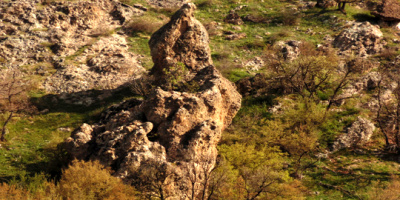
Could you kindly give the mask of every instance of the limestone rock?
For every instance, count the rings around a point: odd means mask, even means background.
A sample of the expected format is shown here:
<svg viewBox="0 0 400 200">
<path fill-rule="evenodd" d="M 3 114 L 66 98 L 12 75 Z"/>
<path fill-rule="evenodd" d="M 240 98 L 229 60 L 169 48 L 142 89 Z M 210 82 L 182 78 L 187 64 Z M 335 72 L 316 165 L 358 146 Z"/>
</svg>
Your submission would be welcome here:
<svg viewBox="0 0 400 200">
<path fill-rule="evenodd" d="M 264 60 L 259 57 L 254 57 L 254 58 L 246 62 L 244 65 L 245 68 L 251 71 L 255 71 L 260 70 L 263 66 L 264 68 Z"/>
<path fill-rule="evenodd" d="M 342 135 L 335 141 L 333 145 L 332 150 L 335 151 L 339 150 L 343 148 L 348 148 L 357 145 L 363 144 L 368 141 L 373 134 L 375 127 L 373 123 L 367 119 L 366 119 L 362 117 L 358 117 L 358 119 L 348 128 L 347 133 L 346 133 Z"/>
<path fill-rule="evenodd" d="M 350 24 L 350 27 L 344 30 L 337 36 L 333 42 L 333 46 L 340 49 L 342 54 L 349 54 L 354 53 L 359 56 L 364 57 L 378 53 L 383 49 L 384 44 L 381 40 L 383 35 L 378 26 L 372 25 L 368 22 L 354 22 Z"/>
<path fill-rule="evenodd" d="M 282 54 L 285 60 L 293 60 L 297 58 L 300 54 L 300 44 L 301 42 L 293 40 L 289 40 L 291 41 L 278 41 L 276 45 Z"/>
<path fill-rule="evenodd" d="M 236 25 L 241 25 L 243 24 L 243 20 L 241 18 L 236 12 L 232 11 L 225 17 L 224 22 Z"/>
<path fill-rule="evenodd" d="M 46 3 L 41 0 L 22 0 L 14 1 L 0 2 L 0 59 L 4 59 L 4 67 L 17 67 L 25 65 L 38 65 L 43 66 L 39 74 L 50 75 L 45 71 L 53 67 L 58 70 L 52 76 L 48 76 L 43 86 L 46 91 L 57 94 L 82 92 L 94 89 L 114 89 L 124 84 L 134 76 L 140 75 L 144 70 L 138 60 L 138 55 L 128 52 L 128 48 L 124 35 L 113 34 L 111 31 L 120 26 L 126 21 L 144 12 L 143 10 L 123 4 L 115 0 L 69 1 L 57 1 Z M 81 103 L 79 99 L 75 99 L 71 102 Z"/>
<path fill-rule="evenodd" d="M 148 97 L 144 100 L 132 99 L 110 108 L 104 112 L 99 123 L 91 126 L 90 138 L 81 133 L 83 128 L 76 130 L 66 141 L 67 150 L 77 158 L 99 160 L 106 166 L 112 166 L 116 171 L 115 175 L 122 178 L 127 182 L 137 181 L 131 169 L 138 171 L 151 165 L 161 166 L 165 170 L 173 172 L 173 177 L 166 178 L 165 182 L 168 186 L 168 194 L 172 195 L 171 199 L 188 199 L 190 189 L 189 176 L 198 176 L 196 185 L 203 187 L 200 183 L 204 178 L 198 173 L 193 175 L 193 170 L 200 170 L 201 163 L 208 163 L 212 167 L 216 163 L 217 147 L 222 131 L 229 125 L 239 109 L 241 104 L 241 96 L 231 82 L 226 79 L 211 65 L 212 61 L 209 53 L 208 38 L 207 33 L 201 23 L 194 19 L 193 12 L 196 7 L 192 4 L 185 4 L 171 19 L 171 21 L 154 34 L 149 42 L 154 62 L 153 73 L 153 79 L 168 79 L 166 76 L 158 76 L 163 70 L 175 66 L 162 64 L 169 61 L 184 63 L 186 67 L 191 70 L 187 81 L 197 83 L 196 89 L 184 91 L 163 90 L 162 87 L 155 87 Z M 166 80 L 162 80 L 153 83 L 164 82 Z"/>
<path fill-rule="evenodd" d="M 231 33 L 233 34 L 229 34 L 225 36 L 225 39 L 230 40 L 238 40 L 244 38 L 248 37 L 247 36 L 247 34 L 245 33 Z"/>
<path fill-rule="evenodd" d="M 77 66 L 70 64 L 64 60 L 56 64 L 62 67 L 58 71 L 50 77 L 47 78 L 44 84 L 46 91 L 59 94 L 64 93 L 74 93 L 94 89 L 114 89 L 124 84 L 133 78 L 132 77 L 141 75 L 144 71 L 144 70 L 138 62 L 138 56 L 128 51 L 129 48 L 124 37 L 117 35 L 112 35 L 107 37 L 103 37 L 94 43 L 78 56 L 74 60 L 83 63 Z"/>
<path fill-rule="evenodd" d="M 211 52 L 208 45 L 209 39 L 207 32 L 203 25 L 198 20 L 194 18 L 194 11 L 196 8 L 195 4 L 190 3 L 182 6 L 182 8 L 175 13 L 171 18 L 170 22 L 165 25 L 153 34 L 149 42 L 149 44 L 151 51 L 151 55 L 155 66 L 152 68 L 151 73 L 156 74 L 162 74 L 164 68 L 172 66 L 180 62 L 187 66 L 192 71 L 199 71 L 205 67 L 213 64 L 211 57 Z"/>
<path fill-rule="evenodd" d="M 383 0 L 380 4 L 376 6 L 376 11 L 372 12 L 372 14 L 378 17 L 384 21 L 393 22 L 400 22 L 400 4 L 398 1 L 394 0 Z"/>
</svg>

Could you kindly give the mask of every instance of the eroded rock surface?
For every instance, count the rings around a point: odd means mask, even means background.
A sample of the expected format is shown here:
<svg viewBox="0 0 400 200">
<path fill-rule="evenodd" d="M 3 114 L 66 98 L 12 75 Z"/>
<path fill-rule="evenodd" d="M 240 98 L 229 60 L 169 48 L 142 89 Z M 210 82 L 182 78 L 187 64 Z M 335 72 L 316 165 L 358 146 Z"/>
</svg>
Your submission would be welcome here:
<svg viewBox="0 0 400 200">
<path fill-rule="evenodd" d="M 202 25 L 193 16 L 195 5 L 190 3 L 184 5 L 171 19 L 171 21 L 154 34 L 149 42 L 154 62 L 153 73 L 162 75 L 160 76 L 153 75 L 157 79 L 165 79 L 164 69 L 174 67 L 173 63 L 183 63 L 190 71 L 189 81 L 198 83 L 196 89 L 188 91 L 182 91 L 164 90 L 157 86 L 144 101 L 133 99 L 112 107 L 104 112 L 102 119 L 99 123 L 92 125 L 85 124 L 73 132 L 66 142 L 67 147 L 73 156 L 80 159 L 93 159 L 100 160 L 104 165 L 113 167 L 116 172 L 116 176 L 123 178 L 126 182 L 136 181 L 134 171 L 138 171 L 151 165 L 162 166 L 162 170 L 173 171 L 163 180 L 168 186 L 168 196 L 172 199 L 188 199 L 192 191 L 199 192 L 204 189 L 201 183 L 204 179 L 203 174 L 209 172 L 216 161 L 217 151 L 216 147 L 221 137 L 222 131 L 229 125 L 239 109 L 241 104 L 241 96 L 236 90 L 235 86 L 218 72 L 212 64 L 208 42 L 207 33 Z M 192 188 L 190 181 L 194 175 L 196 188 Z M 200 167 L 207 163 L 207 170 Z"/>
<path fill-rule="evenodd" d="M 372 25 L 368 22 L 353 22 L 350 27 L 344 30 L 337 36 L 333 42 L 333 46 L 340 49 L 341 53 L 349 55 L 353 53 L 359 56 L 364 57 L 375 54 L 380 52 L 383 48 L 384 43 L 382 41 L 382 37 L 383 35 L 378 26 Z"/>
<path fill-rule="evenodd" d="M 278 41 L 276 45 L 279 50 L 282 54 L 283 58 L 286 60 L 293 60 L 297 58 L 300 54 L 300 46 L 301 42 L 299 41 L 291 40 L 289 41 Z"/>
<path fill-rule="evenodd" d="M 348 148 L 356 145 L 360 145 L 363 144 L 368 141 L 373 134 L 375 127 L 373 123 L 367 119 L 366 119 L 362 117 L 358 117 L 358 119 L 348 128 L 347 133 L 344 134 L 340 136 L 339 137 L 334 143 L 332 149 L 332 151 L 336 151 L 341 149 L 344 148 Z"/>
<path fill-rule="evenodd" d="M 400 3 L 396 0 L 383 0 L 378 6 L 377 4 L 376 11 L 374 12 L 371 13 L 376 16 L 385 21 L 394 22 L 400 22 Z"/>
<path fill-rule="evenodd" d="M 43 0 L 22 0 L 15 1 L 0 2 L 0 64 L 6 67 L 17 67 L 25 65 L 41 68 L 43 72 L 50 71 L 54 74 L 48 78 L 44 85 L 47 92 L 56 93 L 68 93 L 85 91 L 91 89 L 105 89 L 116 88 L 136 74 L 140 74 L 143 70 L 138 60 L 138 56 L 128 52 L 128 48 L 124 35 L 115 34 L 114 29 L 123 25 L 123 23 L 131 18 L 143 14 L 143 10 L 123 4 L 115 0 L 65 1 L 47 3 Z"/>
<path fill-rule="evenodd" d="M 164 69 L 175 65 L 179 62 L 183 63 L 188 68 L 192 71 L 199 71 L 205 67 L 213 64 L 211 57 L 211 52 L 208 44 L 209 40 L 208 34 L 205 28 L 198 20 L 194 18 L 194 4 L 186 4 L 172 16 L 170 22 L 154 33 L 150 39 L 149 44 L 154 65 L 151 72 L 154 74 L 161 75 Z"/>
</svg>

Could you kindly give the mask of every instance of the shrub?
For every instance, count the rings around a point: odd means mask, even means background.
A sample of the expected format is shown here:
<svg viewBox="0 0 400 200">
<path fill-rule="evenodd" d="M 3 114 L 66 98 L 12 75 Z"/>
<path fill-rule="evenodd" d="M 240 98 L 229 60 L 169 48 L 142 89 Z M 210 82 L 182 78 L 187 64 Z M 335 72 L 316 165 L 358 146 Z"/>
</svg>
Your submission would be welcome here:
<svg viewBox="0 0 400 200">
<path fill-rule="evenodd" d="M 68 199 L 134 199 L 135 192 L 132 187 L 123 184 L 121 180 L 117 178 L 110 175 L 110 170 L 106 169 L 98 161 L 90 162 L 78 161 L 74 160 L 69 168 L 63 171 L 63 174 L 58 186 L 58 192 L 63 198 Z"/>
<path fill-rule="evenodd" d="M 29 193 L 25 190 L 20 189 L 18 188 L 14 185 L 9 185 L 5 183 L 2 183 L 0 186 L 0 199 L 3 200 L 13 200 L 28 199 L 29 195 Z"/>
</svg>

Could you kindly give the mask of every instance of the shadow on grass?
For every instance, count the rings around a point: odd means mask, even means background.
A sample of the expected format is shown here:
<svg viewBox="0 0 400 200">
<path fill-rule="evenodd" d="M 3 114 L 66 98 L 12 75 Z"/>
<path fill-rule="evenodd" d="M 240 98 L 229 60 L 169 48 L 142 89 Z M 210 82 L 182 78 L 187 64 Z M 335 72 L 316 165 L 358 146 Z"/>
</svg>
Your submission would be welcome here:
<svg viewBox="0 0 400 200">
<path fill-rule="evenodd" d="M 354 19 L 359 22 L 363 22 L 367 21 L 373 24 L 377 24 L 379 21 L 380 20 L 376 17 L 372 15 L 363 13 L 353 14 Z"/>
<path fill-rule="evenodd" d="M 115 103 L 118 103 L 130 97 L 134 97 L 135 95 L 127 85 L 123 85 L 115 89 L 105 90 L 91 90 L 73 93 L 54 94 L 50 94 L 40 97 L 35 98 L 31 98 L 31 102 L 37 107 L 39 111 L 47 112 L 52 113 L 56 112 L 75 113 L 80 113 L 82 114 L 105 108 Z"/>
<path fill-rule="evenodd" d="M 90 123 L 99 121 L 101 112 L 111 105 L 135 96 L 128 86 L 122 86 L 113 90 L 93 90 L 59 95 L 51 94 L 35 98 L 31 98 L 31 102 L 41 111 L 46 110 L 46 112 L 38 115 L 30 124 L 27 120 L 19 120 L 20 125 L 17 130 L 18 134 L 15 140 L 10 140 L 8 145 L 3 143 L 5 153 L 3 157 L 10 169 L 18 169 L 16 170 L 7 170 L 7 166 L 2 167 L 3 172 L 0 176 L 0 182 L 9 182 L 14 179 L 23 181 L 26 177 L 28 181 L 33 177 L 40 174 L 45 175 L 47 179 L 57 180 L 60 178 L 62 170 L 66 168 L 72 159 L 65 149 L 63 142 L 58 143 L 57 137 L 64 138 L 71 132 L 69 130 L 63 133 L 57 128 L 62 127 L 75 127 L 82 123 Z M 74 99 L 82 100 L 80 99 L 89 99 L 90 105 L 74 101 Z M 27 127 L 32 124 L 35 127 Z M 69 123 L 70 119 L 74 122 Z M 70 113 L 70 115 L 63 113 Z"/>
</svg>

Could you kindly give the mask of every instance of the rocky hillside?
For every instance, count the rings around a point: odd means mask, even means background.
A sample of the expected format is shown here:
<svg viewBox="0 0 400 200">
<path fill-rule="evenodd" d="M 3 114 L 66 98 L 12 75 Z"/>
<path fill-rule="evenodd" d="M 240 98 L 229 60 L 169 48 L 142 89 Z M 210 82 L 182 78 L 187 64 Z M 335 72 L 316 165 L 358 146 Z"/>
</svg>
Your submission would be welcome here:
<svg viewBox="0 0 400 200">
<path fill-rule="evenodd" d="M 142 74 L 144 70 L 140 63 L 140 55 L 130 52 L 126 40 L 127 36 L 122 31 L 115 34 L 115 30 L 122 27 L 124 23 L 133 17 L 144 14 L 143 8 L 137 8 L 115 1 L 96 1 L 56 2 L 48 4 L 44 1 L 26 0 L 28 1 L 19 1 L 1 2 L 0 29 L 0 59 L 5 67 L 14 67 L 29 66 L 31 72 L 47 78 L 41 87 L 48 93 L 60 94 L 81 92 L 96 89 L 114 89 L 124 84 L 136 76 Z M 77 96 L 72 102 L 90 105 L 93 100 L 89 99 L 80 100 Z"/>
<path fill-rule="evenodd" d="M 3 164 L 0 169 L 0 198 L 14 196 L 21 199 L 160 199 L 398 199 L 400 176 L 399 170 L 400 134 L 400 77 L 398 72 L 400 35 L 398 9 L 400 4 L 397 0 L 369 1 L 347 3 L 338 9 L 332 0 L 302 1 L 269 0 L 259 1 L 214 0 L 173 1 L 167 0 L 22 0 L 5 0 L 0 3 L 0 121 L 1 127 L 0 160 Z"/>
</svg>

